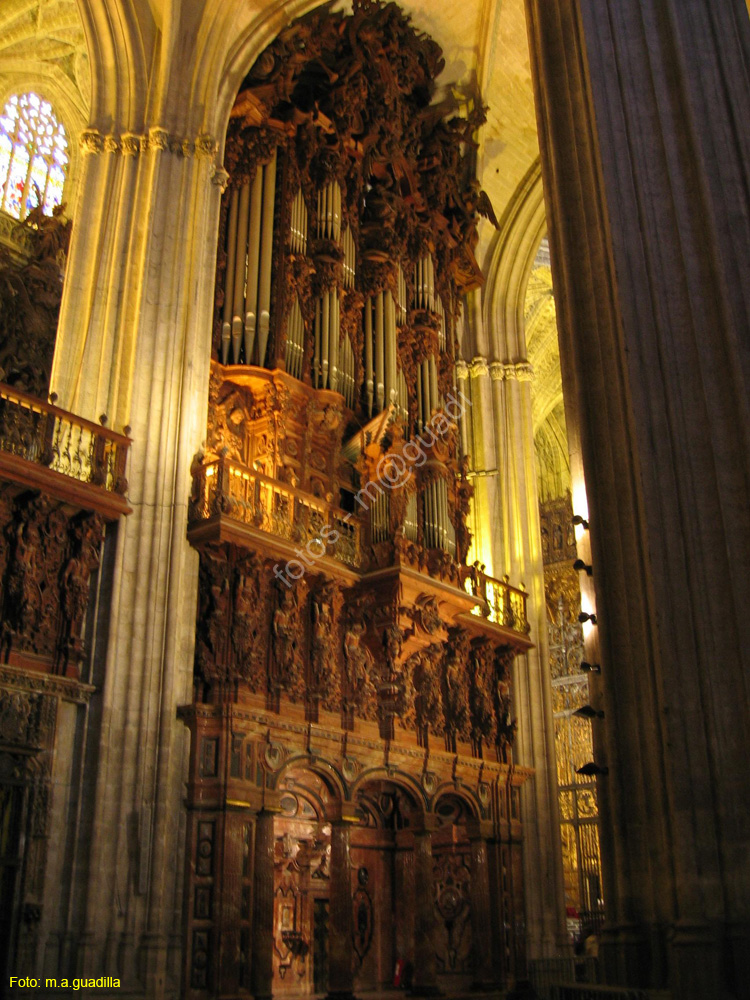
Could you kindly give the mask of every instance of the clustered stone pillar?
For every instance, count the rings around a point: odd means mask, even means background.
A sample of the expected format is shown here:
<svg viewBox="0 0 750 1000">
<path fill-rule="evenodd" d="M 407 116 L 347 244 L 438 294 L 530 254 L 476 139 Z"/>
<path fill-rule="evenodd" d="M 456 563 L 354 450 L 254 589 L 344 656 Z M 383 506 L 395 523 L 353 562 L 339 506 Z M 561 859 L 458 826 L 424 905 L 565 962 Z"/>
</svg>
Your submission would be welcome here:
<svg viewBox="0 0 750 1000">
<path fill-rule="evenodd" d="M 330 908 L 329 941 L 329 983 L 328 1000 L 350 1000 L 353 996 L 353 963 L 354 959 L 353 936 L 353 908 L 351 879 L 350 838 L 351 824 L 357 817 L 343 815 L 332 823 L 331 843 Z"/>
<path fill-rule="evenodd" d="M 251 973 L 252 990 L 255 1000 L 268 1000 L 272 997 L 273 963 L 274 871 L 274 812 L 265 809 L 257 814 L 255 829 L 255 840 L 253 886 L 252 960 Z"/>
<path fill-rule="evenodd" d="M 436 973 L 434 880 L 433 875 L 432 832 L 435 826 L 434 817 L 425 816 L 422 828 L 414 830 L 414 885 L 415 893 L 414 904 L 415 916 L 414 939 L 414 968 L 412 994 L 420 996 L 439 995 Z"/>
<path fill-rule="evenodd" d="M 750 998 L 750 867 L 747 863 L 750 831 L 736 804 L 750 799 L 748 675 L 750 668 L 750 508 L 747 501 L 750 472 L 750 363 L 748 351 L 750 228 L 750 97 L 747 86 L 750 21 L 744 0 L 557 0 L 526 0 L 553 268 L 568 432 L 585 470 L 601 670 L 596 682 L 606 717 L 595 735 L 595 760 L 609 771 L 599 779 L 607 928 L 599 952 L 609 983 L 665 988 L 681 1000 Z"/>
</svg>

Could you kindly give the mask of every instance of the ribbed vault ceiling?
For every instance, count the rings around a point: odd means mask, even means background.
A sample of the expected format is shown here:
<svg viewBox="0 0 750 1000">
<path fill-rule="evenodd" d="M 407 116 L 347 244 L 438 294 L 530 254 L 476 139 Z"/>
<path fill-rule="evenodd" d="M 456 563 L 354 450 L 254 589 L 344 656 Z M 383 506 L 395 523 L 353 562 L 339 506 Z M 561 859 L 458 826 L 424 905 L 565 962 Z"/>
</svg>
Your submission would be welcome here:
<svg viewBox="0 0 750 1000">
<path fill-rule="evenodd" d="M 61 93 L 77 110 L 82 121 L 87 118 L 90 98 L 90 71 L 83 26 L 76 0 L 3 0 L 0 4 L 0 88 L 5 92 L 18 81 L 38 77 L 40 89 L 51 85 L 56 92 L 50 95 L 51 99 L 60 98 Z"/>
</svg>

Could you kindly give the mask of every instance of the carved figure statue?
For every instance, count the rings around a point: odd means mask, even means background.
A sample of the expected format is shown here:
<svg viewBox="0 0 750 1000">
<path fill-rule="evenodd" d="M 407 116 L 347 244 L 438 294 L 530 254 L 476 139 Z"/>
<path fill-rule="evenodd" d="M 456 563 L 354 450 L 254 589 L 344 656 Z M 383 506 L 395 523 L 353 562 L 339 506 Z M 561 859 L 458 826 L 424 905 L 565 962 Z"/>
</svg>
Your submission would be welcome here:
<svg viewBox="0 0 750 1000">
<path fill-rule="evenodd" d="M 263 596 L 261 590 L 261 567 L 257 558 L 249 556 L 238 561 L 234 569 L 233 608 L 231 638 L 234 656 L 235 675 L 248 683 L 251 692 L 260 691 L 262 684 L 262 666 L 260 652 L 257 643 L 257 633 L 260 625 L 263 608 Z"/>
<path fill-rule="evenodd" d="M 363 640 L 365 625 L 360 621 L 353 621 L 347 627 L 344 637 L 344 649 L 346 684 L 346 702 L 361 717 L 371 720 L 377 718 L 377 692 L 373 680 L 374 676 L 375 662 L 373 655 Z"/>
<path fill-rule="evenodd" d="M 278 691 L 284 691 L 291 699 L 300 700 L 302 693 L 301 672 L 297 641 L 299 631 L 298 622 L 298 606 L 295 588 L 280 586 L 279 591 L 279 603 L 274 613 L 272 629 L 273 649 L 275 668 L 274 685 Z"/>
<path fill-rule="evenodd" d="M 452 629 L 447 646 L 444 661 L 444 679 L 443 702 L 445 717 L 445 728 L 449 750 L 456 751 L 456 738 L 469 739 L 469 646 L 467 633 L 462 629 Z"/>
<path fill-rule="evenodd" d="M 337 708 L 338 696 L 340 690 L 338 665 L 336 655 L 336 626 L 334 610 L 334 603 L 336 599 L 336 585 L 329 581 L 322 586 L 312 599 L 311 686 L 313 694 L 320 696 L 324 707 L 330 710 Z"/>
</svg>

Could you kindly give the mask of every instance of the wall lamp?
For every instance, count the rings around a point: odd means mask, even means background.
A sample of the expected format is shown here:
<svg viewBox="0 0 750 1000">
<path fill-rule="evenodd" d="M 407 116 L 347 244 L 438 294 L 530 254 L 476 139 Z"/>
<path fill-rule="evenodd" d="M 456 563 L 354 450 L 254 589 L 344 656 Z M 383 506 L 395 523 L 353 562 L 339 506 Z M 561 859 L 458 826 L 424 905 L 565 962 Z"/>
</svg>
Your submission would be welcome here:
<svg viewBox="0 0 750 1000">
<path fill-rule="evenodd" d="M 578 616 L 578 621 L 581 623 L 589 622 L 593 625 L 597 625 L 597 618 L 596 614 L 584 612 L 581 612 Z"/>
<path fill-rule="evenodd" d="M 605 712 L 596 710 L 592 706 L 587 704 L 576 709 L 572 714 L 577 717 L 588 719 L 600 718 L 600 719 L 604 718 Z"/>
<path fill-rule="evenodd" d="M 574 561 L 573 566 L 574 571 L 585 571 L 588 576 L 593 576 L 593 568 L 591 564 L 586 564 L 583 560 L 579 558 Z"/>
<path fill-rule="evenodd" d="M 575 526 L 581 526 L 585 530 L 589 530 L 589 521 L 581 516 L 576 514 L 572 519 L 572 524 Z"/>
<path fill-rule="evenodd" d="M 589 777 L 590 776 L 608 775 L 608 767 L 604 766 L 602 767 L 593 762 L 588 762 L 580 768 L 576 770 L 576 773 Z"/>
<path fill-rule="evenodd" d="M 601 674 L 601 666 L 598 664 L 593 664 L 586 661 L 582 661 L 580 666 L 583 672 L 591 672 Z"/>
</svg>

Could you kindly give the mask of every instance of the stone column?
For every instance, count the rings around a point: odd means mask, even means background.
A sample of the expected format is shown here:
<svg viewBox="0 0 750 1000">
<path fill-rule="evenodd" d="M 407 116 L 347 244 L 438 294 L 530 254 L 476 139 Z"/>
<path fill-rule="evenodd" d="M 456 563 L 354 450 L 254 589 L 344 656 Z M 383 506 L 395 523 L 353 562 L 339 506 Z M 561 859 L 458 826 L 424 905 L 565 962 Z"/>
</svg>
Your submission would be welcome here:
<svg viewBox="0 0 750 1000">
<path fill-rule="evenodd" d="M 512 670 L 513 713 L 518 722 L 513 761 L 534 769 L 535 776 L 522 790 L 525 841 L 526 915 L 530 958 L 551 957 L 567 945 L 564 890 L 555 761 L 554 730 L 547 642 L 547 625 L 531 393 L 533 372 L 528 362 L 523 321 L 526 285 L 545 227 L 541 169 L 538 163 L 524 180 L 504 220 L 488 269 L 489 277 L 481 316 L 474 315 L 473 360 L 457 372 L 468 376 L 471 399 L 471 445 L 475 488 L 474 553 L 497 578 L 509 574 L 512 585 L 524 584 L 528 592 L 528 618 L 533 648 L 515 658 Z M 544 873 L 539 869 L 538 858 L 544 858 Z"/>
<path fill-rule="evenodd" d="M 255 838 L 253 888 L 252 952 L 251 976 L 252 991 L 255 1000 L 270 1000 L 273 991 L 274 893 L 274 811 L 265 809 L 257 814 L 255 826 Z"/>
<path fill-rule="evenodd" d="M 611 923 L 601 949 L 608 977 L 631 985 L 668 986 L 683 1000 L 750 996 L 748 921 L 750 913 L 749 829 L 736 804 L 750 799 L 748 676 L 750 669 L 750 438 L 750 356 L 747 337 L 750 287 L 745 279 L 750 251 L 750 99 L 746 85 L 750 24 L 743 0 L 608 0 L 527 0 L 568 427 L 573 453 L 580 451 L 588 498 L 605 719 L 596 737 L 596 756 L 610 771 L 599 780 L 606 907 Z"/>
<path fill-rule="evenodd" d="M 497 984 L 493 972 L 493 942 L 500 948 L 500 942 L 493 919 L 490 900 L 490 871 L 487 840 L 493 830 L 491 821 L 471 819 L 467 822 L 467 832 L 469 837 L 471 850 L 471 913 L 474 966 L 473 973 L 474 977 L 472 988 L 480 990 L 495 988 Z"/>
<path fill-rule="evenodd" d="M 350 845 L 351 824 L 355 817 L 343 816 L 332 822 L 331 848 L 329 947 L 329 981 L 328 1000 L 352 1000 L 354 979 L 353 970 L 354 957 L 353 936 L 353 900 L 351 876 Z"/>
<path fill-rule="evenodd" d="M 437 984 L 435 936 L 435 896 L 433 872 L 432 839 L 432 832 L 435 827 L 434 817 L 426 815 L 422 828 L 414 830 L 414 908 L 415 916 L 414 939 L 414 971 L 412 989 L 412 994 L 418 996 L 432 996 L 441 994 Z"/>
</svg>

